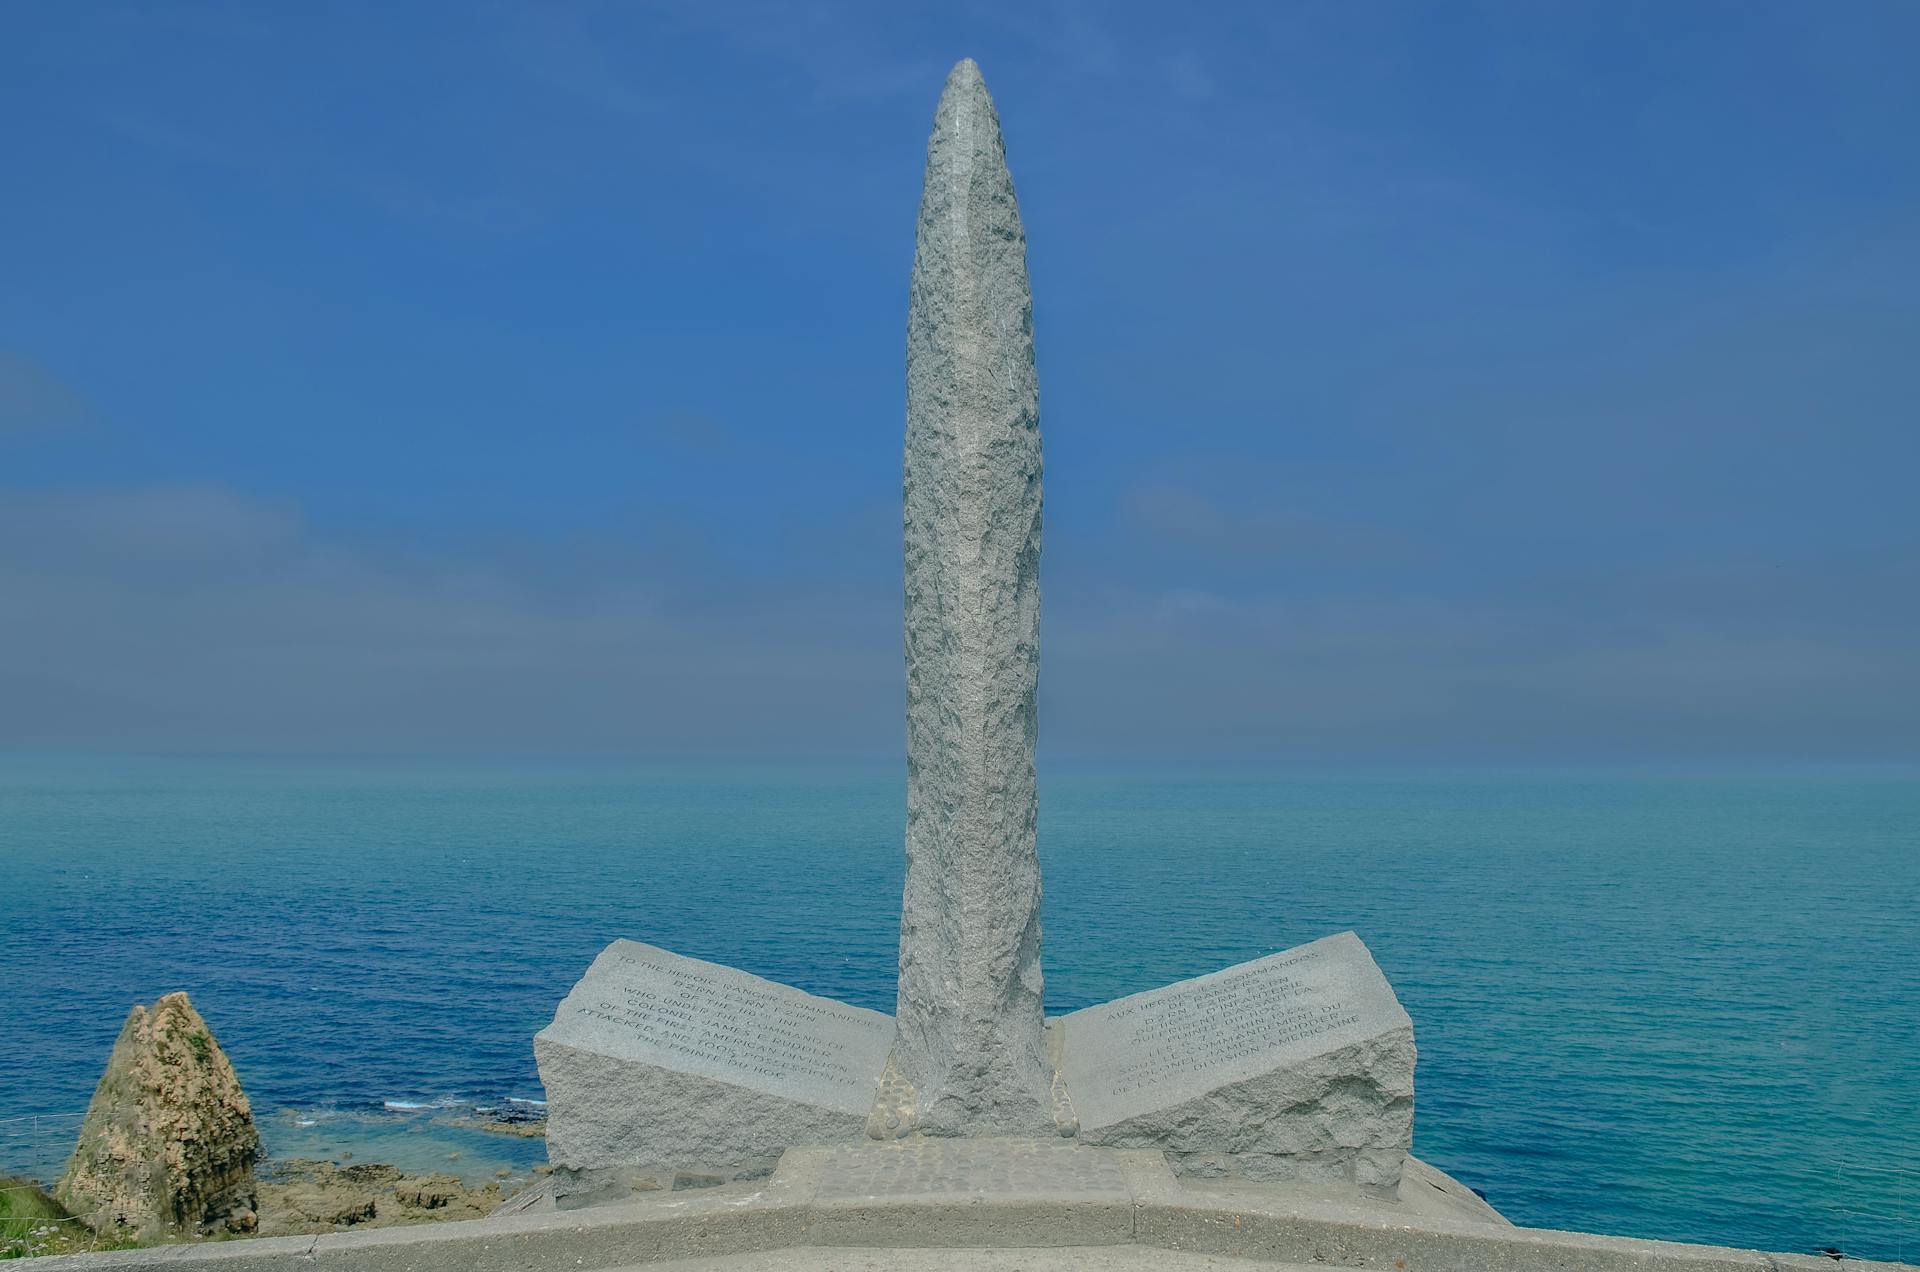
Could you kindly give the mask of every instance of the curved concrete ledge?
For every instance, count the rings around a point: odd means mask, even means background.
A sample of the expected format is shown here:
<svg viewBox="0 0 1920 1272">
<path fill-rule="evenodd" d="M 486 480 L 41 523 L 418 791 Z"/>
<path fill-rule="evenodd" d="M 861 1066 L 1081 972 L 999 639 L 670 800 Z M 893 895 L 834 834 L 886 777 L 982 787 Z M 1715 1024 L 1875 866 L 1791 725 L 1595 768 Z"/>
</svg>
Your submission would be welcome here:
<svg viewBox="0 0 1920 1272">
<path fill-rule="evenodd" d="M 619 1205 L 578 1211 L 510 1214 L 472 1221 L 361 1232 L 178 1245 L 37 1260 L 39 1272 L 605 1272 L 643 1268 L 682 1272 L 788 1268 L 1282 1268 L 1292 1265 L 1439 1272 L 1918 1272 L 1912 1265 L 1821 1258 L 1513 1227 L 1480 1203 L 1476 1212 L 1444 1174 L 1415 1162 L 1413 1192 L 1397 1196 L 1273 1185 L 1197 1184 L 1175 1180 L 1157 1154 L 1019 1144 L 1017 1165 L 991 1169 L 992 1142 L 961 1141 L 928 1147 L 791 1149 L 769 1181 L 655 1195 Z"/>
</svg>

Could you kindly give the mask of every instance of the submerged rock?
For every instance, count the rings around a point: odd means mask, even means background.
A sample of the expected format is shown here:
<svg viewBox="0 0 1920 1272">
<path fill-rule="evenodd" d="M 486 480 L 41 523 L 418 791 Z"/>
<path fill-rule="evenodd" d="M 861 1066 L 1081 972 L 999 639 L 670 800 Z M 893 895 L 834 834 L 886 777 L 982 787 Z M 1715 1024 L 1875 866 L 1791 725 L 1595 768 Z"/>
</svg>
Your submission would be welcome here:
<svg viewBox="0 0 1920 1272">
<path fill-rule="evenodd" d="M 226 1056 L 185 993 L 175 992 L 161 998 L 149 1009 L 136 1004 L 129 1013 L 89 1107 L 74 1153 L 54 1192 L 59 1201 L 98 1233 L 143 1238 L 229 1226 L 249 1231 L 257 1208 L 253 1168 L 262 1148 L 249 1103 Z"/>
<path fill-rule="evenodd" d="M 470 1116 L 456 1120 L 453 1124 L 494 1133 L 529 1138 L 545 1137 L 547 1130 L 547 1114 L 545 1108 L 533 1109 L 510 1106 L 486 1106 L 473 1108 Z"/>
</svg>

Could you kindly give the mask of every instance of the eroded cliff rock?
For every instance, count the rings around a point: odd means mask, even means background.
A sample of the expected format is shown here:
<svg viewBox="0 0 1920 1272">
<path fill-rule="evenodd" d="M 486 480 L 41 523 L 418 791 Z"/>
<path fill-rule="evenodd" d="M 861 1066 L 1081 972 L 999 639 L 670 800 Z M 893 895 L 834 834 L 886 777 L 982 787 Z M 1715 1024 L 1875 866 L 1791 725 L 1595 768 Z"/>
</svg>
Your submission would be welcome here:
<svg viewBox="0 0 1920 1272">
<path fill-rule="evenodd" d="M 151 1237 L 169 1233 L 191 1234 L 221 1227 L 240 1232 L 253 1229 L 256 1209 L 253 1168 L 260 1155 L 260 1140 L 247 1098 L 228 1059 L 184 992 L 164 995 L 150 1009 L 137 1005 L 129 1013 L 89 1107 L 76 1149 L 55 1190 L 56 1198 L 97 1231 L 120 1236 Z"/>
</svg>

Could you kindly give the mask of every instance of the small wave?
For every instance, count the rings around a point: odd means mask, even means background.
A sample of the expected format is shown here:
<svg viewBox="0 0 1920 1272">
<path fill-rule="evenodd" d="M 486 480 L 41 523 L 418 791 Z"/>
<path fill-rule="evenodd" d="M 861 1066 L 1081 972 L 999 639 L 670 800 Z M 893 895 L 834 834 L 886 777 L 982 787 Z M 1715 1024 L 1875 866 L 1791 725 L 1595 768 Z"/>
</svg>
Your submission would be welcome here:
<svg viewBox="0 0 1920 1272">
<path fill-rule="evenodd" d="M 335 1120 L 341 1116 L 340 1111 L 336 1108 L 330 1106 L 315 1108 L 287 1108 L 280 1111 L 277 1116 L 297 1127 L 311 1127 L 321 1123 Z"/>
<path fill-rule="evenodd" d="M 393 1112 L 423 1112 L 444 1109 L 469 1107 L 471 1101 L 449 1096 L 433 1099 L 388 1099 L 382 1101 L 382 1106 L 385 1110 Z"/>
<path fill-rule="evenodd" d="M 547 1101 L 543 1099 L 532 1099 L 513 1097 L 509 1097 L 506 1102 L 513 1105 L 543 1109 L 547 1107 Z"/>
</svg>

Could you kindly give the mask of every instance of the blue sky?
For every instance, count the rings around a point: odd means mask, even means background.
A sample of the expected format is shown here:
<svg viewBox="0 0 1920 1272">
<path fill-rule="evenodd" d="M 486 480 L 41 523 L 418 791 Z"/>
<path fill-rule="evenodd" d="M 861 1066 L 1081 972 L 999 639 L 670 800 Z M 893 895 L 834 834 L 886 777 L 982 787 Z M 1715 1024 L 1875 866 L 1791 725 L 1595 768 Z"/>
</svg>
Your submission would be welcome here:
<svg viewBox="0 0 1920 1272">
<path fill-rule="evenodd" d="M 1047 468 L 1042 753 L 1169 763 L 1911 758 L 1920 753 L 1920 311 L 1919 8 L 1907 3 L 1665 3 L 833 5 L 9 5 L 0 15 L 4 276 L 0 300 L 0 748 L 37 749 L 895 756 L 903 743 L 898 514 L 905 292 L 926 134 L 946 68 L 975 56 L 999 105 L 1030 240 Z"/>
</svg>

